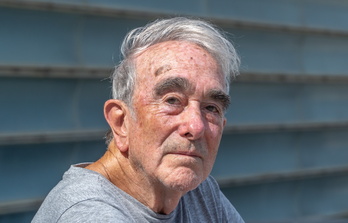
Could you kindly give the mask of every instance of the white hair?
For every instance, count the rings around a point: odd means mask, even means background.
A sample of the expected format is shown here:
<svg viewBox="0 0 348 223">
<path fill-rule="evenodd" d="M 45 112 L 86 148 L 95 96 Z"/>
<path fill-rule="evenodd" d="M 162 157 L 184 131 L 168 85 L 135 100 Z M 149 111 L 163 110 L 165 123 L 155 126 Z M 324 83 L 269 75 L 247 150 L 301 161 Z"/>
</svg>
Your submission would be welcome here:
<svg viewBox="0 0 348 223">
<path fill-rule="evenodd" d="M 158 20 L 157 20 L 143 27 L 137 28 L 129 32 L 122 43 L 121 50 L 123 59 L 116 68 L 112 76 L 112 88 L 113 98 L 116 99 L 122 100 L 129 105 L 131 105 L 135 82 L 136 74 L 134 60 L 134 56 L 144 51 L 154 44 L 169 41 L 185 41 L 193 43 L 203 48 L 210 53 L 220 66 L 225 78 L 227 92 L 229 92 L 229 86 L 232 79 L 239 74 L 240 59 L 235 49 L 230 41 L 228 40 L 223 32 L 211 24 L 205 21 L 180 17 Z"/>
</svg>

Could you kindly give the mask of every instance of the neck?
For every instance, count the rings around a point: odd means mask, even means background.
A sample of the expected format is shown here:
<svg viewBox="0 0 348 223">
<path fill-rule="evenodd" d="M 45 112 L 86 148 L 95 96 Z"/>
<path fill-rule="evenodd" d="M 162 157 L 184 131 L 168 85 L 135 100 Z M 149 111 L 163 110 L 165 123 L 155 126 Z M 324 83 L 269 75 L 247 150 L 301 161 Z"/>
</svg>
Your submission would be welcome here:
<svg viewBox="0 0 348 223">
<path fill-rule="evenodd" d="M 128 157 L 117 149 L 112 142 L 104 156 L 94 163 L 85 168 L 92 170 L 101 174 L 116 186 L 127 193 L 152 210 L 157 213 L 164 214 L 170 214 L 177 206 L 181 197 L 184 195 L 184 192 L 166 188 L 166 187 L 157 181 L 148 179 L 143 171 L 133 166 L 129 161 Z"/>
</svg>

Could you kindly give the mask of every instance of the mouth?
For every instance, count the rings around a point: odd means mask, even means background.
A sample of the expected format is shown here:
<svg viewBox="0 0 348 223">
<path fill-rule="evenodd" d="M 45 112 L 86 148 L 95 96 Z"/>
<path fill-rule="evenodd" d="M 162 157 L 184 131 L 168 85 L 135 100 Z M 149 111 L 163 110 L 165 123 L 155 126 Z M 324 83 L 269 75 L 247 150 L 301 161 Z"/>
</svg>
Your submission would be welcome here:
<svg viewBox="0 0 348 223">
<path fill-rule="evenodd" d="M 178 141 L 178 142 L 166 144 L 163 149 L 164 154 L 176 156 L 174 157 L 179 158 L 193 159 L 197 160 L 199 159 L 203 161 L 204 159 L 207 155 L 207 150 L 205 146 L 200 142 Z"/>
<path fill-rule="evenodd" d="M 198 158 L 202 159 L 202 156 L 196 153 L 192 152 L 171 152 L 173 153 L 168 153 L 174 155 L 185 156 L 189 157 Z"/>
</svg>

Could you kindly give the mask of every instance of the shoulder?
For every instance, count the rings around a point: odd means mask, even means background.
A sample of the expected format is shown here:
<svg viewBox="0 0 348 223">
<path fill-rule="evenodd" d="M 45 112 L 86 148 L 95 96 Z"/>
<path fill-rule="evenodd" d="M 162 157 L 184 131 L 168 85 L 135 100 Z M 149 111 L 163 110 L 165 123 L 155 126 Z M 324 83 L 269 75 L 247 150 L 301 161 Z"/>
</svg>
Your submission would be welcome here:
<svg viewBox="0 0 348 223">
<path fill-rule="evenodd" d="M 105 187 L 104 185 L 107 180 L 99 174 L 93 171 L 86 169 L 72 166 L 63 176 L 63 178 L 52 190 L 48 195 L 45 200 L 50 200 L 59 201 L 60 204 L 67 205 L 72 205 L 81 201 L 94 199 L 94 198 L 102 196 L 105 192 Z"/>
<path fill-rule="evenodd" d="M 102 199 L 106 204 L 103 206 L 108 206 L 107 204 L 110 200 L 110 189 L 108 189 L 107 180 L 97 173 L 86 169 L 72 166 L 64 175 L 62 180 L 50 191 L 34 218 L 33 222 L 55 222 L 59 219 L 61 215 L 69 210 L 75 210 L 76 207 L 81 211 L 81 207 L 89 205 L 91 203 L 98 203 L 100 207 Z"/>
<path fill-rule="evenodd" d="M 116 207 L 108 203 L 101 200 L 96 200 L 90 199 L 92 200 L 85 200 L 75 204 L 67 209 L 61 215 L 57 221 L 58 223 L 85 222 L 83 223 L 106 222 L 104 223 L 113 222 L 129 222 L 129 217 L 127 213 L 123 213 L 122 208 L 115 211 Z"/>
</svg>

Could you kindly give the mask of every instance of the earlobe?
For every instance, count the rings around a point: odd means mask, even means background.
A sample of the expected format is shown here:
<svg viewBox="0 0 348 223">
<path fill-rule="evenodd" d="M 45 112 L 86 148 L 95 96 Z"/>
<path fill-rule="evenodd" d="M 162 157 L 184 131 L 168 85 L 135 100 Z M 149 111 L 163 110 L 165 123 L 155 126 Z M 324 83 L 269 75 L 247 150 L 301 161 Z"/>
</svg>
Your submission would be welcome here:
<svg viewBox="0 0 348 223">
<path fill-rule="evenodd" d="M 111 100 L 106 101 L 104 107 L 104 116 L 110 127 L 113 135 L 113 139 L 118 149 L 122 152 L 127 152 L 128 148 L 128 109 L 127 105 L 123 102 L 119 100 L 113 99 L 109 99 Z"/>
</svg>

